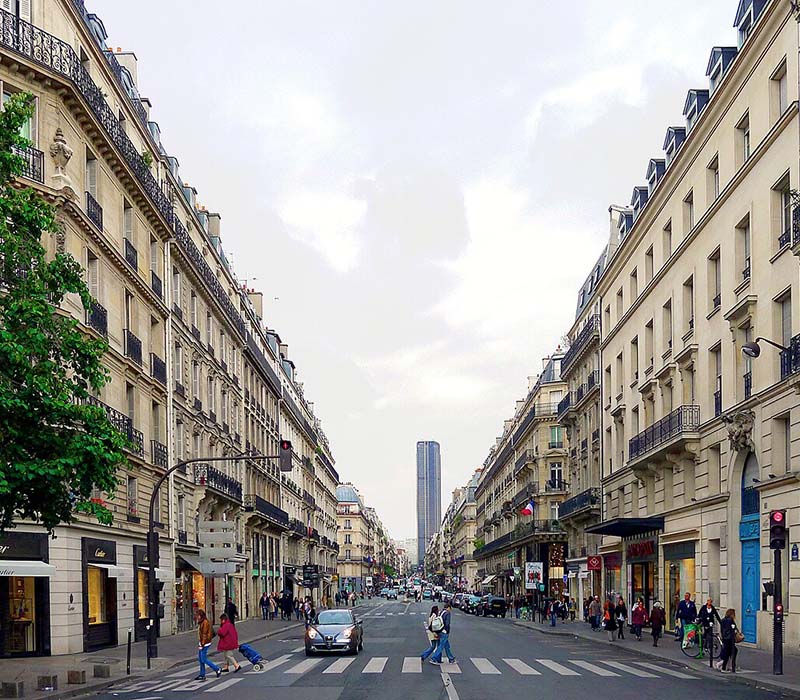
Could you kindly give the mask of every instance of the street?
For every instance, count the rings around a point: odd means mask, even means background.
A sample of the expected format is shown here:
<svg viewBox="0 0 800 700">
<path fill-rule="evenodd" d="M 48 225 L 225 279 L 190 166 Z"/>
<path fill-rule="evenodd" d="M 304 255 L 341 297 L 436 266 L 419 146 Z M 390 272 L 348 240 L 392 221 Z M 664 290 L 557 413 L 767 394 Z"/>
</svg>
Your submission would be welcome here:
<svg viewBox="0 0 800 700">
<path fill-rule="evenodd" d="M 188 693 L 222 693 L 244 700 L 267 697 L 273 700 L 357 700 L 378 695 L 383 700 L 392 700 L 411 697 L 480 700 L 495 697 L 523 697 L 535 692 L 536 696 L 585 699 L 590 691 L 594 699 L 634 700 L 657 700 L 689 695 L 711 698 L 762 700 L 777 695 L 730 682 L 730 677 L 704 678 L 699 674 L 588 641 L 565 638 L 553 639 L 516 626 L 510 619 L 479 618 L 453 610 L 451 642 L 457 663 L 437 667 L 420 661 L 419 654 L 428 646 L 423 627 L 431 602 L 409 603 L 372 599 L 357 610 L 357 617 L 363 620 L 364 650 L 357 656 L 305 657 L 301 631 L 296 629 L 256 645 L 266 660 L 266 669 L 255 673 L 247 663 L 239 674 L 225 674 L 218 680 L 210 672 L 207 681 L 196 682 L 197 669 L 194 664 L 169 672 L 157 679 L 120 685 L 98 696 L 102 700 L 123 697 L 138 700 L 186 698 Z"/>
</svg>

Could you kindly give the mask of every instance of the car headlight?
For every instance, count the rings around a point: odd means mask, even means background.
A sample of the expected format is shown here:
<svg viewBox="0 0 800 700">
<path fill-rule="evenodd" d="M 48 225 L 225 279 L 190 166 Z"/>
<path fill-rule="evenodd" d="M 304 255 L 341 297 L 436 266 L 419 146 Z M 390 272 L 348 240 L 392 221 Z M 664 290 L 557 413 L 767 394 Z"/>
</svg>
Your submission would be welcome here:
<svg viewBox="0 0 800 700">
<path fill-rule="evenodd" d="M 351 627 L 350 627 L 341 632 L 340 635 L 343 639 L 349 639 L 355 628 Z"/>
<path fill-rule="evenodd" d="M 309 639 L 314 639 L 320 636 L 318 632 L 315 628 L 311 627 L 307 630 L 307 635 Z"/>
</svg>

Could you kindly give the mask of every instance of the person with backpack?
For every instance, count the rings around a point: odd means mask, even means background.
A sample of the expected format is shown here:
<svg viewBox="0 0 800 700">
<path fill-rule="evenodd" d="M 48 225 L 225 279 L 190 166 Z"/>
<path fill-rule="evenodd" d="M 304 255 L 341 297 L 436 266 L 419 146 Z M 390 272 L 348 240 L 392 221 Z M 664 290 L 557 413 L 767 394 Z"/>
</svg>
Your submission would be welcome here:
<svg viewBox="0 0 800 700">
<path fill-rule="evenodd" d="M 434 665 L 441 665 L 442 659 L 442 654 L 445 652 L 450 663 L 455 663 L 456 659 L 451 650 L 449 641 L 451 617 L 451 604 L 449 601 L 444 603 L 444 609 L 440 617 L 442 626 L 441 630 L 439 630 L 439 641 L 432 658 L 428 662 Z"/>
<path fill-rule="evenodd" d="M 425 626 L 427 635 L 430 645 L 428 649 L 420 655 L 423 662 L 427 659 L 436 651 L 439 639 L 439 633 L 443 627 L 443 623 L 439 615 L 439 610 L 438 606 L 434 605 L 431 610 L 430 614 Z"/>
<path fill-rule="evenodd" d="M 198 657 L 200 672 L 195 680 L 202 681 L 206 680 L 206 676 L 205 667 L 208 666 L 213 670 L 218 678 L 221 676 L 221 668 L 207 658 L 208 651 L 211 646 L 212 640 L 215 634 L 212 626 L 208 619 L 204 610 L 198 609 L 196 614 L 196 618 L 198 625 Z"/>
<path fill-rule="evenodd" d="M 238 634 L 236 628 L 229 620 L 226 614 L 223 613 L 220 617 L 220 626 L 217 632 L 218 642 L 217 650 L 223 654 L 225 665 L 221 672 L 229 672 L 231 662 L 234 667 L 234 672 L 238 672 L 241 668 L 240 664 L 236 660 L 233 654 L 233 650 L 238 650 L 239 645 Z"/>
</svg>

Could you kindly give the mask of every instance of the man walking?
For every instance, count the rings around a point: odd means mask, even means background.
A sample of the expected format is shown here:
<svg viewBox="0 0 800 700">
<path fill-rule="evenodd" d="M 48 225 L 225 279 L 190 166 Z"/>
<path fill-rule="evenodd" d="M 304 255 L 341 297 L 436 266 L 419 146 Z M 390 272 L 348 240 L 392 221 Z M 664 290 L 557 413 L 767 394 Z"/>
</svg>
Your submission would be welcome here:
<svg viewBox="0 0 800 700">
<path fill-rule="evenodd" d="M 444 603 L 444 609 L 441 616 L 443 627 L 439 634 L 439 642 L 435 652 L 429 662 L 434 665 L 441 665 L 442 659 L 442 653 L 446 654 L 450 663 L 455 663 L 456 659 L 453 655 L 451 650 L 449 641 L 451 618 L 451 604 L 449 601 Z"/>
<path fill-rule="evenodd" d="M 228 597 L 225 605 L 224 612 L 227 616 L 232 625 L 235 625 L 236 621 L 238 618 L 238 610 L 235 604 L 232 599 Z"/>
<path fill-rule="evenodd" d="M 686 592 L 683 600 L 679 603 L 676 616 L 676 622 L 679 622 L 681 626 L 680 629 L 681 633 L 679 638 L 682 643 L 684 637 L 686 625 L 694 622 L 697 617 L 697 610 L 694 601 L 691 600 L 691 594 Z"/>
<path fill-rule="evenodd" d="M 601 607 L 598 596 L 594 596 L 594 597 L 589 604 L 588 609 L 588 613 L 590 620 L 592 630 L 597 631 L 600 627 L 600 623 Z"/>
</svg>

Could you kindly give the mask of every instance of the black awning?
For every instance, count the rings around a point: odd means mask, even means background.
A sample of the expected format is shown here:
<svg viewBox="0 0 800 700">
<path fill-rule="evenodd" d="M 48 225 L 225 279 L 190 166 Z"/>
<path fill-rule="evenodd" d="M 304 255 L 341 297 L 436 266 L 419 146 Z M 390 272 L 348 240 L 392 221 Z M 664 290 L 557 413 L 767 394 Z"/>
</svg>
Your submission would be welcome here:
<svg viewBox="0 0 800 700">
<path fill-rule="evenodd" d="M 623 537 L 629 537 L 643 534 L 651 531 L 663 530 L 664 526 L 664 517 L 650 517 L 648 518 L 616 518 L 585 528 L 585 532 L 592 534 L 609 535 Z"/>
</svg>

